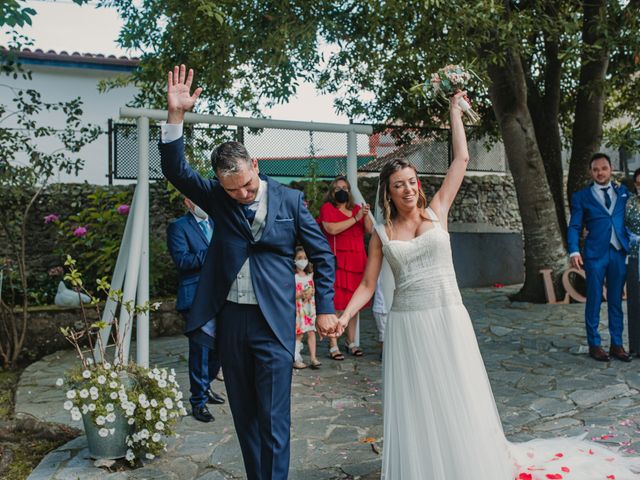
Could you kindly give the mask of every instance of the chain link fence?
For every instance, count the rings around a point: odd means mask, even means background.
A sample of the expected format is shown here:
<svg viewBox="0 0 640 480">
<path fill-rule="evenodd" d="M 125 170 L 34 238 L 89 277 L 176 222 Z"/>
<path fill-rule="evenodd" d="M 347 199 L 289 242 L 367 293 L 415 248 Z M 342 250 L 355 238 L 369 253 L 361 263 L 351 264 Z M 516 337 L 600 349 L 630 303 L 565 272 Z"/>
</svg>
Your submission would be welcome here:
<svg viewBox="0 0 640 480">
<path fill-rule="evenodd" d="M 205 127 L 185 126 L 184 136 L 187 160 L 203 175 L 211 176 L 209 157 L 214 146 L 224 141 L 237 140 L 244 144 L 252 157 L 258 159 L 261 172 L 278 179 L 284 183 L 309 177 L 313 169 L 318 178 L 333 178 L 338 175 L 345 175 L 347 164 L 347 134 L 267 128 L 255 129 L 225 126 Z M 449 166 L 451 154 L 451 145 L 449 129 L 427 130 L 409 127 L 389 126 L 379 126 L 373 135 L 357 135 L 358 171 L 365 173 L 377 173 L 390 158 L 401 156 L 410 160 L 421 174 L 445 174 Z M 113 174 L 114 179 L 135 179 L 137 174 L 137 132 L 135 123 L 114 123 L 112 128 Z M 498 143 L 487 149 L 483 142 L 473 140 L 469 142 L 470 160 L 469 171 L 502 173 L 508 171 L 503 146 Z M 160 138 L 160 127 L 153 124 L 150 128 L 150 179 L 161 179 L 160 156 L 156 145 Z"/>
</svg>

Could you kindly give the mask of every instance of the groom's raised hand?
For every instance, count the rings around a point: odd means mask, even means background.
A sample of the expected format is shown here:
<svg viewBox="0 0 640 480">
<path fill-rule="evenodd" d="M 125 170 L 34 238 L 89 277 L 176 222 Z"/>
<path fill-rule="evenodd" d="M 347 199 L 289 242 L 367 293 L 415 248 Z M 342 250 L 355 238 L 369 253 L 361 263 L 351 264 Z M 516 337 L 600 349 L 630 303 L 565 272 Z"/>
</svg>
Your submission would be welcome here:
<svg viewBox="0 0 640 480">
<path fill-rule="evenodd" d="M 172 124 L 178 124 L 183 122 L 185 112 L 190 111 L 193 107 L 197 99 L 202 92 L 202 88 L 197 88 L 191 95 L 190 91 L 194 75 L 193 69 L 189 69 L 187 74 L 185 64 L 174 67 L 173 71 L 168 71 L 167 100 L 168 114 L 167 123 Z"/>
</svg>

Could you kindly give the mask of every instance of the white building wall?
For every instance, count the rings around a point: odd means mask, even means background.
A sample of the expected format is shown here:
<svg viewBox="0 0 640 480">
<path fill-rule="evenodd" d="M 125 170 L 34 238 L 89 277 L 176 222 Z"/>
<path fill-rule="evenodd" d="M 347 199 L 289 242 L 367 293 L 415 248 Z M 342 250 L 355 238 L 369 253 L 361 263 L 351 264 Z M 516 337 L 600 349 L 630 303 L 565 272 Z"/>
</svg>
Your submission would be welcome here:
<svg viewBox="0 0 640 480">
<path fill-rule="evenodd" d="M 33 89 L 41 93 L 44 102 L 67 101 L 79 96 L 83 102 L 82 108 L 84 113 L 82 117 L 83 122 L 100 126 L 104 132 L 94 142 L 85 146 L 74 158 L 81 157 L 85 162 L 84 168 L 77 176 L 73 175 L 61 174 L 52 179 L 53 182 L 86 182 L 94 184 L 108 184 L 108 119 L 118 119 L 119 108 L 132 100 L 137 90 L 132 86 L 115 89 L 105 93 L 99 93 L 98 88 L 99 81 L 123 74 L 118 72 L 85 68 L 42 65 L 25 65 L 32 73 L 32 80 L 15 79 L 4 76 L 0 82 L 0 103 L 13 107 L 12 99 L 15 95 L 6 85 L 14 88 Z M 64 129 L 65 116 L 58 112 L 41 112 L 37 118 L 38 124 Z M 49 139 L 42 139 L 40 145 L 43 151 L 49 152 L 60 148 L 60 144 Z M 4 127 L 12 126 L 8 120 Z"/>
</svg>

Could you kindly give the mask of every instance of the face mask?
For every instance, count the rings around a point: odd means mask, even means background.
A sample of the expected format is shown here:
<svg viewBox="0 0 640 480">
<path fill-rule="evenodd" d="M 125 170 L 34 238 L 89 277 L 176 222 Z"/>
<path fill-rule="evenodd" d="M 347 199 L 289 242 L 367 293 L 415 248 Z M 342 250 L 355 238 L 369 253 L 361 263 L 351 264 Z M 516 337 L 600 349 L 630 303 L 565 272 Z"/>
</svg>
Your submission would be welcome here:
<svg viewBox="0 0 640 480">
<path fill-rule="evenodd" d="M 295 260 L 295 264 L 298 269 L 303 270 L 307 267 L 308 263 L 308 260 L 304 259 L 298 259 L 300 260 Z"/>
<path fill-rule="evenodd" d="M 347 191 L 343 190 L 338 190 L 340 191 L 335 192 L 334 197 L 337 203 L 346 203 L 349 199 L 349 194 Z"/>
<path fill-rule="evenodd" d="M 195 205 L 193 211 L 194 215 L 201 219 L 205 220 L 208 218 L 208 214 L 202 210 L 199 206 Z"/>
</svg>

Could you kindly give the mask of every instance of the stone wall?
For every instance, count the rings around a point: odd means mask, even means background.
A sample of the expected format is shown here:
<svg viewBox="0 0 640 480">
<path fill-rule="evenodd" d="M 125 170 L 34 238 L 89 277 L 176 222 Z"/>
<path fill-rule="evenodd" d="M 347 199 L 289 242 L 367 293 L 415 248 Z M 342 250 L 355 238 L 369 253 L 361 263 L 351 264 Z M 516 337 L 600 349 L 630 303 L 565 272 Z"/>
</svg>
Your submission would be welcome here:
<svg viewBox="0 0 640 480">
<path fill-rule="evenodd" d="M 22 361 L 30 363 L 46 355 L 61 349 L 67 349 L 72 348 L 60 332 L 60 328 L 67 327 L 82 328 L 83 323 L 80 308 L 64 308 L 51 306 L 49 307 L 35 307 L 29 310 L 29 321 L 25 346 L 21 357 Z M 162 336 L 176 335 L 183 332 L 183 319 L 175 310 L 175 299 L 168 299 L 161 302 L 159 310 L 150 313 L 150 337 L 154 338 Z M 87 309 L 87 318 L 91 321 L 97 321 L 97 312 L 93 309 Z"/>
</svg>

